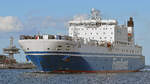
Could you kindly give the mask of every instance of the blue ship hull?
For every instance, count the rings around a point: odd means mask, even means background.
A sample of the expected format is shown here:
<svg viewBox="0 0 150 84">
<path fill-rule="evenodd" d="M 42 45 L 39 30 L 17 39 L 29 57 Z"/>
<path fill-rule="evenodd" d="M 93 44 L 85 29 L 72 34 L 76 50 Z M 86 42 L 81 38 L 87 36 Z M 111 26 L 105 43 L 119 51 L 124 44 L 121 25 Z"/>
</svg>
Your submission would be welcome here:
<svg viewBox="0 0 150 84">
<path fill-rule="evenodd" d="M 99 72 L 104 71 L 108 72 L 115 71 L 136 71 L 144 67 L 145 63 L 144 65 L 144 57 L 143 59 L 141 58 L 125 57 L 115 57 L 116 59 L 117 60 L 113 60 L 114 57 L 102 57 L 86 56 L 75 56 L 59 55 L 26 55 L 27 59 L 31 60 L 38 68 L 39 70 L 44 71 L 64 71 L 81 72 Z M 113 65 L 113 63 L 114 61 L 118 61 L 123 62 L 128 61 L 127 67 L 125 68 L 121 68 L 115 69 Z"/>
</svg>

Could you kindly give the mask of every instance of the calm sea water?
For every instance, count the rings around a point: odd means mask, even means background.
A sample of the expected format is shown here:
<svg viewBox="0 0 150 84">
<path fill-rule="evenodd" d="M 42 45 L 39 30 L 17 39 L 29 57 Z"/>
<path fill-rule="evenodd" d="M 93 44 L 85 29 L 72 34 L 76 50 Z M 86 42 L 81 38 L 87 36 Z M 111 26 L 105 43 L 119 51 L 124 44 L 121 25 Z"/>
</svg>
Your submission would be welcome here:
<svg viewBox="0 0 150 84">
<path fill-rule="evenodd" d="M 150 72 L 140 72 L 122 73 L 97 73 L 99 74 L 94 73 L 86 74 L 87 73 L 82 74 L 76 73 L 78 74 L 59 74 L 53 73 L 49 74 L 33 73 L 31 73 L 37 71 L 35 70 L 31 70 L 17 69 L 19 70 L 13 69 L 0 69 L 0 84 L 150 84 Z"/>
</svg>

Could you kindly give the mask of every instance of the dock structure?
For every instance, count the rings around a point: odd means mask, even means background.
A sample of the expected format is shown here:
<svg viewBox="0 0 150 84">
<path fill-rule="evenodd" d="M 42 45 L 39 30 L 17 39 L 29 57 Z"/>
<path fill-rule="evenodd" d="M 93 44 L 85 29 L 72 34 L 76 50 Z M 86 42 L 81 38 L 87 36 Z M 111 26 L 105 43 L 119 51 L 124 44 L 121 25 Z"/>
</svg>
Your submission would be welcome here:
<svg viewBox="0 0 150 84">
<path fill-rule="evenodd" d="M 10 59 L 14 59 L 14 54 L 18 54 L 19 52 L 19 48 L 16 48 L 15 44 L 14 46 L 13 43 L 14 38 L 12 37 L 10 37 L 10 44 L 8 48 L 3 48 L 3 52 L 6 54 L 8 54 Z"/>
<path fill-rule="evenodd" d="M 21 53 L 19 52 L 19 48 L 17 48 L 13 43 L 14 38 L 12 37 L 10 37 L 10 43 L 9 47 L 5 48 L 3 48 L 3 53 L 8 54 L 8 56 L 3 54 L 0 54 L 0 69 L 31 69 L 36 67 L 31 63 L 18 63 L 14 57 L 14 53 L 15 54 Z"/>
</svg>

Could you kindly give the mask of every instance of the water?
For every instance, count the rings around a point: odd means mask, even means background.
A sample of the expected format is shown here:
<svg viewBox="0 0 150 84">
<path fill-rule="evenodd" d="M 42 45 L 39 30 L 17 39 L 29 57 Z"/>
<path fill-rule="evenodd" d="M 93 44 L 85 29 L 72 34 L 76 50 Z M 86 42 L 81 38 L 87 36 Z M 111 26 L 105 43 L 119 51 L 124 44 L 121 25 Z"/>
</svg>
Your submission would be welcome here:
<svg viewBox="0 0 150 84">
<path fill-rule="evenodd" d="M 37 70 L 31 70 L 17 69 L 19 70 L 13 69 L 1 69 L 0 72 L 0 84 L 150 84 L 150 72 L 139 72 L 121 73 L 95 73 L 85 74 L 87 73 L 82 74 L 76 73 L 78 74 L 59 74 L 53 73 L 49 74 L 33 73 L 31 73 Z"/>
</svg>

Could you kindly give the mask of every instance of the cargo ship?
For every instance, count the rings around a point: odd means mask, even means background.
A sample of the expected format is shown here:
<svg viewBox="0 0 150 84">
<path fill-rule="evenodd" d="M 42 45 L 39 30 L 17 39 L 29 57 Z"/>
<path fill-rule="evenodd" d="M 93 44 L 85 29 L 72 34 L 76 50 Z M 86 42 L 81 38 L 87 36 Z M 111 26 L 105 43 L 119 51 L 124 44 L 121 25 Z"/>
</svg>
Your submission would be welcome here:
<svg viewBox="0 0 150 84">
<path fill-rule="evenodd" d="M 20 38 L 19 43 L 21 47 L 25 53 L 27 59 L 32 61 L 37 67 L 40 71 L 44 71 L 57 72 L 65 71 L 66 72 L 130 72 L 137 71 L 145 67 L 145 58 L 142 54 L 142 47 L 136 44 L 135 45 L 134 34 L 134 22 L 132 17 L 131 16 L 127 22 L 127 25 L 119 25 L 117 21 L 114 19 L 103 19 L 100 15 L 100 11 L 96 9 L 92 8 L 90 17 L 88 18 L 83 18 L 73 19 L 68 22 L 68 27 L 69 35 L 43 35 L 37 34 L 39 35 L 30 36 L 20 35 Z"/>
</svg>

